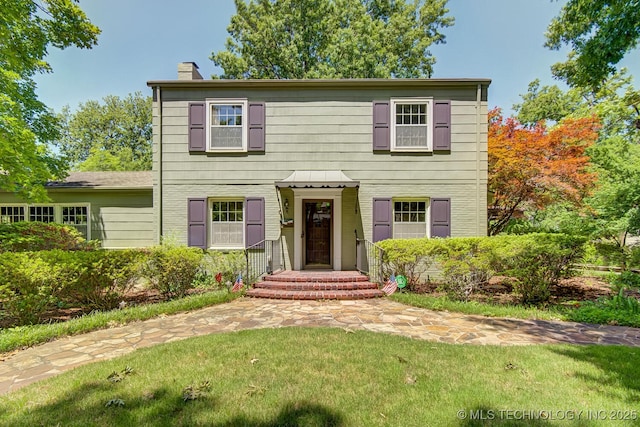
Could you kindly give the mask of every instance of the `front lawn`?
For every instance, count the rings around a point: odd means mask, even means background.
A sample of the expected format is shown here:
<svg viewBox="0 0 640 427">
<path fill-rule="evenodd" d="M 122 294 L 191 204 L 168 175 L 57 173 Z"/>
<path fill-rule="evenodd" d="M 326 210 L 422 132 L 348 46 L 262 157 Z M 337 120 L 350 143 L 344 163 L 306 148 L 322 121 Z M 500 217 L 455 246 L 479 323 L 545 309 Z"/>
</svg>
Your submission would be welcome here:
<svg viewBox="0 0 640 427">
<path fill-rule="evenodd" d="M 640 390 L 640 350 L 614 346 L 534 346 L 512 347 L 448 345 L 362 331 L 348 333 L 340 329 L 310 328 L 282 328 L 211 335 L 139 350 L 117 359 L 85 366 L 6 395 L 0 403 L 0 424 L 15 426 L 52 425 L 77 426 L 163 425 L 252 426 L 431 426 L 514 425 L 523 420 L 530 425 L 553 425 L 568 419 L 570 425 L 599 425 L 606 419 L 609 425 L 637 425 Z M 627 421 L 610 422 L 613 416 Z"/>
</svg>

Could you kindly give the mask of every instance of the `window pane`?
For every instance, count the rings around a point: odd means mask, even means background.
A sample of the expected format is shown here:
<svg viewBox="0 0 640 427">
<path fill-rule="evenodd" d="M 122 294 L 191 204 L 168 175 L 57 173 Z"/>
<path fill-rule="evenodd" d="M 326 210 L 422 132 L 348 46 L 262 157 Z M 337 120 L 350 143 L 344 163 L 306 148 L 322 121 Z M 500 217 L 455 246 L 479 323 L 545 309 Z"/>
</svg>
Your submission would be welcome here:
<svg viewBox="0 0 640 427">
<path fill-rule="evenodd" d="M 394 210 L 396 211 L 400 211 L 401 209 L 401 202 L 394 202 Z"/>
<path fill-rule="evenodd" d="M 47 223 L 54 222 L 54 206 L 30 206 L 29 209 L 29 221 L 36 221 L 43 222 Z"/>
<path fill-rule="evenodd" d="M 408 212 L 410 208 L 410 203 L 408 202 L 403 202 L 402 205 L 402 211 L 404 212 Z"/>
</svg>

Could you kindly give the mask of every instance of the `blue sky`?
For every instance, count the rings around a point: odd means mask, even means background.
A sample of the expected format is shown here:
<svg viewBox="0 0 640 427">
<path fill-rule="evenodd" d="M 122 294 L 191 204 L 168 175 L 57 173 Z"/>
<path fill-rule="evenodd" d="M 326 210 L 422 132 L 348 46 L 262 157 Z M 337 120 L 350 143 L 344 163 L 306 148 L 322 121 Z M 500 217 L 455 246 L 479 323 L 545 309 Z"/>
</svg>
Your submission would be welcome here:
<svg viewBox="0 0 640 427">
<path fill-rule="evenodd" d="M 80 5 L 87 15 L 102 31 L 98 45 L 90 50 L 69 49 L 62 51 L 51 48 L 48 59 L 53 68 L 53 73 L 37 77 L 39 99 L 58 112 L 65 104 L 74 109 L 82 102 L 101 99 L 107 95 L 125 96 L 136 91 L 151 94 L 145 83 L 149 80 L 177 79 L 177 63 L 185 61 L 196 61 L 205 79 L 218 71 L 209 58 L 212 51 L 222 50 L 228 34 L 226 29 L 235 9 L 233 0 L 121 0 L 97 1 L 81 0 Z M 489 107 L 498 106 L 509 112 L 512 105 L 520 100 L 520 94 L 525 93 L 529 82 L 538 77 L 545 85 L 554 83 L 549 70 L 553 63 L 563 60 L 566 51 L 556 52 L 544 48 L 544 33 L 551 19 L 557 15 L 564 1 L 540 0 L 449 0 L 450 13 L 456 20 L 455 25 L 444 30 L 447 39 L 445 44 L 433 47 L 432 51 L 437 59 L 433 77 L 441 78 L 458 77 L 493 79 L 489 92 Z M 640 72 L 640 55 L 635 51 L 622 62 L 637 77 Z"/>
</svg>

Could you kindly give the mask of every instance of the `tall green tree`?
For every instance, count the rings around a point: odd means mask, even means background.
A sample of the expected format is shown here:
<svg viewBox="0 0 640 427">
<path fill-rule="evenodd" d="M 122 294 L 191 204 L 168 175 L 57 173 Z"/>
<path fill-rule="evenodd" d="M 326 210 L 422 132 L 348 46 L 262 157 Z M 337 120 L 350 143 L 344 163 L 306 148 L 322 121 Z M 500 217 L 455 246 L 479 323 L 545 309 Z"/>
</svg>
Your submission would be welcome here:
<svg viewBox="0 0 640 427">
<path fill-rule="evenodd" d="M 102 102 L 93 100 L 82 103 L 73 114 L 67 105 L 59 116 L 62 125 L 62 134 L 57 143 L 61 152 L 70 162 L 73 168 L 79 170 L 150 170 L 152 162 L 152 99 L 137 92 L 122 98 L 112 95 L 104 97 Z"/>
<path fill-rule="evenodd" d="M 27 200 L 43 200 L 47 198 L 43 185 L 46 181 L 64 176 L 66 165 L 61 158 L 53 154 L 48 145 L 59 137 L 56 116 L 37 97 L 34 79 L 35 74 L 51 72 L 51 68 L 45 59 L 50 47 L 63 49 L 69 47 L 90 48 L 96 44 L 100 30 L 90 22 L 75 0 L 0 0 L 0 188 L 17 194 Z"/>
<path fill-rule="evenodd" d="M 442 29 L 453 25 L 454 19 L 447 15 L 446 0 L 249 0 L 235 0 L 236 11 L 228 28 L 230 36 L 226 42 L 226 50 L 212 53 L 211 60 L 223 69 L 220 78 L 289 79 L 326 78 L 407 78 L 430 77 L 436 60 L 429 50 L 430 45 L 446 42 Z"/>
<path fill-rule="evenodd" d="M 636 47 L 640 36 L 640 0 L 568 0 L 561 10 L 560 14 L 551 21 L 546 34 L 546 46 L 556 51 L 567 44 L 571 49 L 566 62 L 555 64 L 552 69 L 554 75 L 564 80 L 572 87 L 589 87 L 593 89 L 599 88 L 609 76 L 616 71 L 615 67 L 625 55 Z"/>
</svg>

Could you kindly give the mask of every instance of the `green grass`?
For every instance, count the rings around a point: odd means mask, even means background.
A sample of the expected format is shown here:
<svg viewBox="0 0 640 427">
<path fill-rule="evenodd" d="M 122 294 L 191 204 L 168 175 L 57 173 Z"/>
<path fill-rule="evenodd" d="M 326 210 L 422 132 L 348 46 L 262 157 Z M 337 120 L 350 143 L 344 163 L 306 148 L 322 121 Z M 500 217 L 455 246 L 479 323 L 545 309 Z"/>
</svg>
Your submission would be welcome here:
<svg viewBox="0 0 640 427">
<path fill-rule="evenodd" d="M 445 296 L 433 296 L 424 294 L 404 293 L 397 293 L 390 296 L 392 300 L 412 306 L 438 311 L 446 311 L 472 315 L 478 315 L 492 317 L 506 317 L 522 319 L 530 319 L 570 321 L 582 323 L 625 326 L 640 328 L 640 313 L 635 313 L 628 310 L 611 308 L 595 302 L 585 302 L 575 307 L 564 306 L 560 307 L 556 306 L 541 308 L 533 306 L 513 305 L 497 305 L 472 301 L 467 302 L 452 300 Z"/>
<path fill-rule="evenodd" d="M 64 322 L 16 327 L 0 330 L 0 352 L 6 352 L 25 347 L 31 346 L 65 336 L 74 335 L 148 319 L 162 315 L 168 315 L 197 309 L 230 301 L 241 295 L 237 293 L 230 293 L 226 290 L 208 292 L 166 302 L 129 307 L 125 309 L 102 312 L 96 312 Z"/>
<path fill-rule="evenodd" d="M 449 345 L 363 331 L 348 333 L 340 329 L 312 328 L 283 328 L 245 331 L 205 336 L 144 349 L 111 361 L 87 365 L 4 396 L 0 402 L 0 424 L 15 426 L 52 425 L 77 426 L 195 426 L 199 425 L 216 426 L 451 426 L 490 425 L 469 420 L 470 411 L 496 418 L 492 425 L 514 425 L 519 411 L 552 417 L 571 416 L 580 421 L 569 425 L 601 425 L 602 421 L 587 420 L 587 413 L 625 415 L 636 420 L 640 395 L 640 349 L 614 346 L 532 346 L 512 347 Z M 188 386 L 197 399 L 184 401 L 184 391 Z M 122 381 L 112 382 L 107 379 L 115 371 L 121 374 Z M 555 425 L 557 420 L 529 422 L 533 425 Z M 606 425 L 634 425 L 638 421 L 631 420 L 627 423 L 610 423 Z M 129 375 L 122 373 L 128 366 L 133 370 Z M 200 386 L 208 380 L 210 388 Z M 460 420 L 459 411 L 467 417 Z"/>
<path fill-rule="evenodd" d="M 567 314 L 568 309 L 562 308 L 539 308 L 534 306 L 512 305 L 497 305 L 472 301 L 467 302 L 452 300 L 445 296 L 432 296 L 423 294 L 405 293 L 392 294 L 390 298 L 398 302 L 409 305 L 439 311 L 447 311 L 473 315 L 479 315 L 491 317 L 507 317 L 523 319 L 562 320 L 567 320 Z"/>
</svg>

